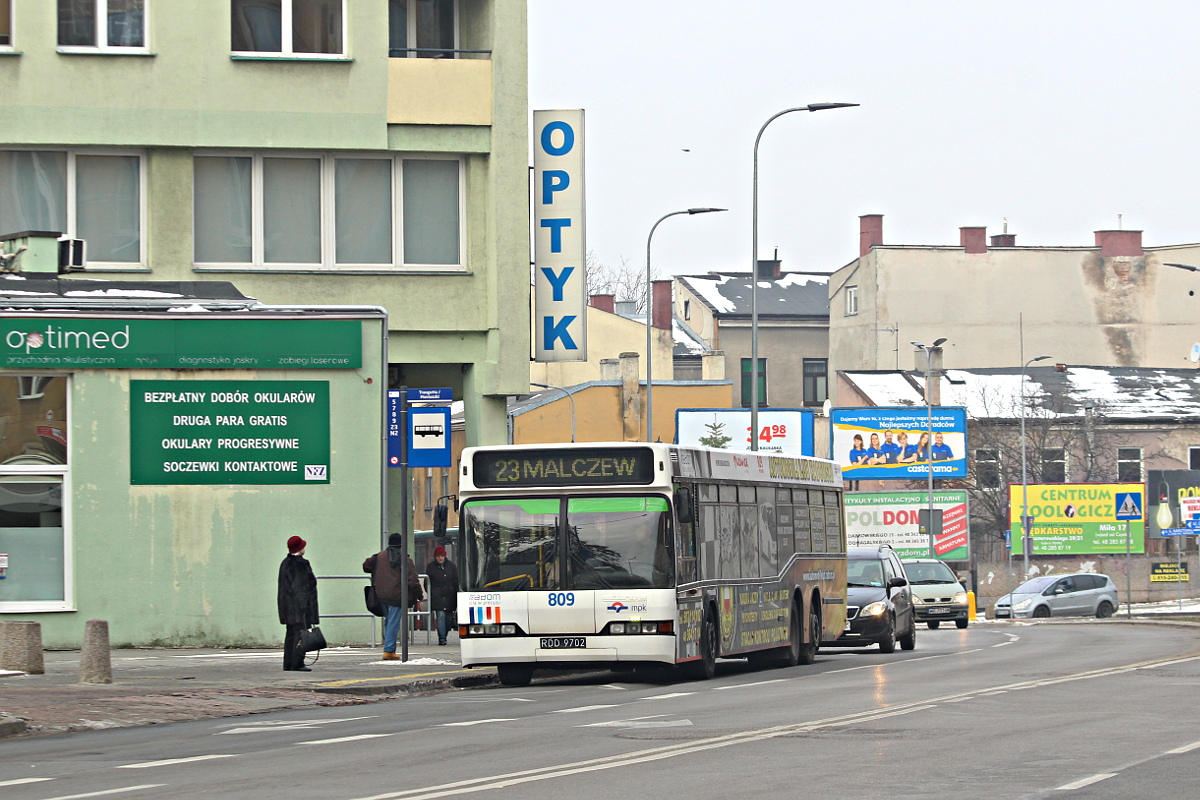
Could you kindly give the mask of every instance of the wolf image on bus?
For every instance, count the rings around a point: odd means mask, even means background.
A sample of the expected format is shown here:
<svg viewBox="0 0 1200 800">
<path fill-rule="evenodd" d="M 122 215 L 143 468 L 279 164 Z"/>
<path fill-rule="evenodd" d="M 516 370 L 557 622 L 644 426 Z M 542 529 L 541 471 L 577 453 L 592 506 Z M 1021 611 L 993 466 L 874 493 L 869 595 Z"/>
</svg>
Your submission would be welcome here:
<svg viewBox="0 0 1200 800">
<path fill-rule="evenodd" d="M 846 547 L 840 467 L 829 460 L 660 444 L 623 442 L 475 447 L 463 450 L 458 494 L 461 566 L 458 608 L 463 665 L 495 665 L 504 685 L 527 685 L 534 670 L 606 665 L 615 669 L 678 665 L 699 678 L 711 678 L 718 658 L 745 658 L 782 665 L 812 663 L 822 638 L 835 638 L 845 625 Z"/>
</svg>

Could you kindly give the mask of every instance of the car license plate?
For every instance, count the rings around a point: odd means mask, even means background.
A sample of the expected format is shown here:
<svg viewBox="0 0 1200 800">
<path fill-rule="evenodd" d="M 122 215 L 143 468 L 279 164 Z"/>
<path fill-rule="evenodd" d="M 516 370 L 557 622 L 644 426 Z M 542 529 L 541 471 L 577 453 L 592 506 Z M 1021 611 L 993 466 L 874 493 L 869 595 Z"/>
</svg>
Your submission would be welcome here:
<svg viewBox="0 0 1200 800">
<path fill-rule="evenodd" d="M 936 607 L 928 609 L 928 614 L 946 614 L 950 612 L 950 609 L 947 607 Z"/>
<path fill-rule="evenodd" d="M 586 637 L 541 637 L 539 647 L 542 649 L 555 649 L 586 648 Z"/>
</svg>

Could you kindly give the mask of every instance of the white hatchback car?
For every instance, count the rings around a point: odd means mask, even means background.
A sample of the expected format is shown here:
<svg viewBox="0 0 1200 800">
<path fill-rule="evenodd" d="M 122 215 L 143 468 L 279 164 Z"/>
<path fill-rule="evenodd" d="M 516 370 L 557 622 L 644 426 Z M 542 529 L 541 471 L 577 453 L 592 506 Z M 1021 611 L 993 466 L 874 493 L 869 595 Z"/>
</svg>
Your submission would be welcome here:
<svg viewBox="0 0 1200 800">
<path fill-rule="evenodd" d="M 1011 593 L 1000 598 L 994 605 L 994 615 L 996 619 L 1015 618 L 1039 618 L 1065 616 L 1094 616 L 1100 618 L 1110 617 L 1119 608 L 1118 589 L 1109 576 L 1093 573 L 1077 573 L 1069 575 L 1051 575 L 1041 576 L 1028 580 Z"/>
</svg>

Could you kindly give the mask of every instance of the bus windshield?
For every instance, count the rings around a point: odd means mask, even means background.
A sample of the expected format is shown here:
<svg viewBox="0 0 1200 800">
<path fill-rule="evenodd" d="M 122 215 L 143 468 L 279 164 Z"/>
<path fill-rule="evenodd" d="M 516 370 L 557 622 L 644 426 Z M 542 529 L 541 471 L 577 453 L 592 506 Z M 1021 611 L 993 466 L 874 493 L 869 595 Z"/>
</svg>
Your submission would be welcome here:
<svg viewBox="0 0 1200 800">
<path fill-rule="evenodd" d="M 606 496 L 602 497 L 554 497 L 476 500 L 463 504 L 460 519 L 468 554 L 467 585 L 471 591 L 514 591 L 534 589 L 578 589 L 669 588 L 674 586 L 674 559 L 669 507 L 666 498 L 654 496 Z"/>
</svg>

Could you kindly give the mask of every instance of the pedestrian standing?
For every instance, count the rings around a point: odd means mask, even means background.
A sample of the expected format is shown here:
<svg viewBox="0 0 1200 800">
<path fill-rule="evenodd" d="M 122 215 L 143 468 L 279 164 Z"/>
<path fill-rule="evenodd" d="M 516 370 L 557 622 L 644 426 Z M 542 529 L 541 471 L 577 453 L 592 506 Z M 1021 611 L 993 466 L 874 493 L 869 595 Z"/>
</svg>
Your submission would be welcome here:
<svg viewBox="0 0 1200 800">
<path fill-rule="evenodd" d="M 277 598 L 280 624 L 285 625 L 284 654 L 284 671 L 312 671 L 304 663 L 305 654 L 297 648 L 300 633 L 311 625 L 319 624 L 319 616 L 316 578 L 309 562 L 305 559 L 306 541 L 299 536 L 293 535 L 287 541 L 288 554 L 280 565 Z"/>
<path fill-rule="evenodd" d="M 439 544 L 434 551 L 434 560 L 427 565 L 426 572 L 429 580 L 431 607 L 436 614 L 439 645 L 446 645 L 450 618 L 456 610 L 457 593 L 459 582 L 457 567 L 447 557 L 445 547 Z"/>
<path fill-rule="evenodd" d="M 403 583 L 407 577 L 409 601 L 414 604 L 424 598 L 419 577 L 411 557 L 407 558 L 407 570 L 403 569 L 402 536 L 398 533 L 391 533 L 388 540 L 388 547 L 363 561 L 363 571 L 371 574 L 372 585 L 385 611 L 384 643 L 383 660 L 397 660 L 396 647 L 404 613 L 402 591 Z"/>
</svg>

